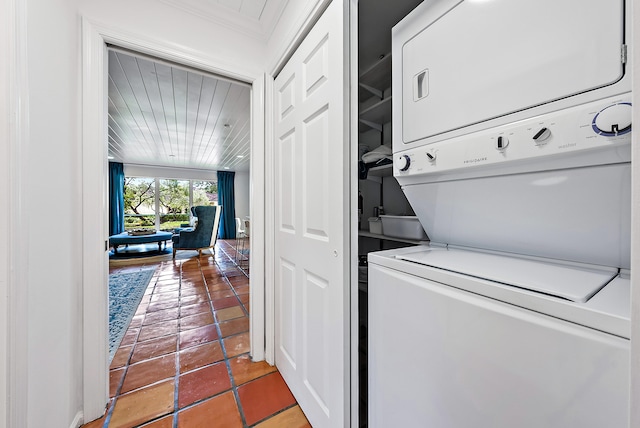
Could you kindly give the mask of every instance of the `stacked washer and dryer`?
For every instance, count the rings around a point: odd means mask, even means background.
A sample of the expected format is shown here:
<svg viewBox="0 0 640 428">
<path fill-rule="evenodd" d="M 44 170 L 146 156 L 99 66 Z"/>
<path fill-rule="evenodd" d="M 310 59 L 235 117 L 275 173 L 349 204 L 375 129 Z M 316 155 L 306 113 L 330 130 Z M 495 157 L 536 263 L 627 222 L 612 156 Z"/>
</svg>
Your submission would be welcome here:
<svg viewBox="0 0 640 428">
<path fill-rule="evenodd" d="M 394 174 L 432 242 L 428 245 L 369 254 L 369 423 L 371 427 L 496 428 L 519 427 L 627 427 L 629 418 L 631 111 L 630 0 L 465 0 L 427 0 L 393 28 L 393 132 Z"/>
</svg>

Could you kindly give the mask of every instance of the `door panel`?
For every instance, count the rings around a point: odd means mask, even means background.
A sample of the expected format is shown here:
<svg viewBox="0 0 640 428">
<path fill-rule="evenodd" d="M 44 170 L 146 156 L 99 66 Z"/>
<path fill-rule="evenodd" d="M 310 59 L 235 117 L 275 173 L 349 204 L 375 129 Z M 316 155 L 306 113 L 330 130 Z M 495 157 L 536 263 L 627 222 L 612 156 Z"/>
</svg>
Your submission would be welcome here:
<svg viewBox="0 0 640 428">
<path fill-rule="evenodd" d="M 283 356 L 287 358 L 287 361 L 295 370 L 297 358 L 296 351 L 297 348 L 296 343 L 297 333 L 296 329 L 299 324 L 296 318 L 297 313 L 293 310 L 296 306 L 295 268 L 295 266 L 285 260 L 281 260 L 280 271 L 280 277 L 281 291 L 278 296 L 280 300 L 277 305 L 282 309 L 280 313 L 281 319 L 279 335 L 280 339 L 279 345 Z"/>
<path fill-rule="evenodd" d="M 349 405 L 347 392 L 349 383 L 348 320 L 348 200 L 345 196 L 348 183 L 348 143 L 344 101 L 345 87 L 343 2 L 335 1 L 327 9 L 275 80 L 275 173 L 276 191 L 275 247 L 276 273 L 276 365 L 311 423 L 315 428 L 347 426 Z"/>
<path fill-rule="evenodd" d="M 305 355 L 305 363 L 303 378 L 306 385 L 323 411 L 328 415 L 329 411 L 327 407 L 327 386 L 324 374 L 331 368 L 328 363 L 332 360 L 326 354 L 327 347 L 330 343 L 330 338 L 326 337 L 327 330 L 319 334 L 313 323 L 317 322 L 323 325 L 329 321 L 327 317 L 329 313 L 328 309 L 330 298 L 328 294 L 328 282 L 324 279 L 305 271 L 304 304 L 305 311 L 303 325 L 305 329 L 303 340 L 303 347 Z"/>
<path fill-rule="evenodd" d="M 329 128 L 328 106 L 324 105 L 321 111 L 317 112 L 303 124 L 304 164 L 305 177 L 303 201 L 304 230 L 307 238 L 318 239 L 326 242 L 328 238 L 328 231 L 329 211 L 327 202 L 329 199 L 328 180 L 320 178 L 329 171 L 328 134 Z"/>
<path fill-rule="evenodd" d="M 280 162 L 280 171 L 278 183 L 279 201 L 279 228 L 281 232 L 295 233 L 295 209 L 294 205 L 296 189 L 295 188 L 295 159 L 296 155 L 295 138 L 295 132 L 293 131 L 284 135 L 278 142 L 277 156 Z"/>
</svg>

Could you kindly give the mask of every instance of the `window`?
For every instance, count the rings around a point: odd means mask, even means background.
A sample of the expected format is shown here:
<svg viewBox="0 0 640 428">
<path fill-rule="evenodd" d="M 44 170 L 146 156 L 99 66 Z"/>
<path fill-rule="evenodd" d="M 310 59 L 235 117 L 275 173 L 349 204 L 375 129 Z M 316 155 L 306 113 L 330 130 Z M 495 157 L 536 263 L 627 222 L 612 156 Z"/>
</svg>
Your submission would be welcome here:
<svg viewBox="0 0 640 428">
<path fill-rule="evenodd" d="M 124 192 L 125 206 L 125 230 L 144 228 L 171 231 L 176 228 L 191 223 L 190 207 L 200 205 L 217 205 L 217 181 L 197 180 L 163 179 L 148 177 L 125 177 L 125 188 Z"/>
<path fill-rule="evenodd" d="M 141 228 L 155 228 L 155 219 L 156 215 L 155 204 L 155 178 L 125 177 L 124 193 L 125 215 L 125 230 Z"/>
<path fill-rule="evenodd" d="M 193 205 L 218 205 L 218 193 L 217 182 L 211 181 L 193 181 Z"/>
<path fill-rule="evenodd" d="M 189 211 L 190 205 L 189 190 L 190 184 L 189 180 L 180 180 L 164 179 L 159 181 L 159 222 L 160 230 L 171 230 L 184 224 L 189 223 L 190 217 Z"/>
</svg>

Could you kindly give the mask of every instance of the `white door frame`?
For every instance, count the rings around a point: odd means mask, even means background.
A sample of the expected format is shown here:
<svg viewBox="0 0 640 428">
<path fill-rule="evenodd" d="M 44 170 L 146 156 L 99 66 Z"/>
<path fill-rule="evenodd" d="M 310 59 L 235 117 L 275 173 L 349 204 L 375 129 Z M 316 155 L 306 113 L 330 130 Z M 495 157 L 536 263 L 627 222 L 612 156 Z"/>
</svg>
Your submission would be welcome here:
<svg viewBox="0 0 640 428">
<path fill-rule="evenodd" d="M 359 271 L 358 250 L 359 246 L 358 227 L 358 218 L 356 209 L 351 206 L 350 229 L 351 233 L 350 242 L 350 266 L 351 332 L 351 427 L 360 427 L 359 415 L 360 389 L 359 377 L 360 373 L 359 360 L 359 286 L 358 279 Z M 353 143 L 358 141 L 359 134 L 358 123 L 359 104 L 358 64 L 358 0 L 349 0 L 349 48 L 351 53 L 349 63 L 350 96 L 351 102 L 349 107 L 350 123 L 350 154 L 351 158 L 350 171 L 350 200 L 352 204 L 357 200 L 359 187 L 358 172 L 358 144 Z"/>
<path fill-rule="evenodd" d="M 103 415 L 108 398 L 107 319 L 107 231 L 106 212 L 108 207 L 106 186 L 107 180 L 107 131 L 106 126 L 108 90 L 106 44 L 108 43 L 252 84 L 251 111 L 252 128 L 250 181 L 252 198 L 250 212 L 252 223 L 251 245 L 252 249 L 250 298 L 252 311 L 250 328 L 251 342 L 251 354 L 254 360 L 264 360 L 264 211 L 264 147 L 265 75 L 248 75 L 219 66 L 214 59 L 184 51 L 165 41 L 144 38 L 82 18 L 82 109 L 83 113 L 82 122 L 82 175 L 83 181 L 82 202 L 83 254 L 82 268 L 83 292 L 83 421 L 90 421 Z M 96 277 L 102 278 L 102 283 L 96 284 Z"/>
<path fill-rule="evenodd" d="M 640 399 L 640 326 L 640 268 L 640 138 L 640 80 L 640 7 L 637 2 L 633 2 L 632 9 L 632 55 L 634 67 L 632 71 L 632 118 L 635 125 L 632 131 L 632 199 L 631 236 L 631 331 L 630 374 L 630 427 L 640 427 L 640 407 L 635 405 Z"/>
<path fill-rule="evenodd" d="M 2 0 L 0 4 L 0 57 L 5 61 L 0 68 L 0 141 L 0 168 L 1 172 L 0 197 L 0 230 L 5 238 L 0 249 L 0 313 L 2 317 L 0 323 L 0 426 L 15 427 L 27 425 L 28 386 L 27 377 L 27 365 L 28 347 L 27 342 L 28 308 L 28 247 L 23 235 L 29 224 L 25 211 L 26 200 L 25 196 L 29 174 L 28 163 L 28 147 L 29 143 L 28 112 L 27 49 L 27 3 L 17 0 Z"/>
</svg>

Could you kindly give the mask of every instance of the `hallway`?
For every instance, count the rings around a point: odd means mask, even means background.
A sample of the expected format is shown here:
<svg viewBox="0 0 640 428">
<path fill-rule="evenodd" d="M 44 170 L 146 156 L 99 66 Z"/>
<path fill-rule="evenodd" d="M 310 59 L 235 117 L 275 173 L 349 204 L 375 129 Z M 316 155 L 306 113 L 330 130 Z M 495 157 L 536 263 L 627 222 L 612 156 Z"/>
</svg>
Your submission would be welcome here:
<svg viewBox="0 0 640 428">
<path fill-rule="evenodd" d="M 218 240 L 215 258 L 210 255 L 186 258 L 139 259 L 110 265 L 110 273 L 128 271 L 156 266 L 155 273 L 110 366 L 110 401 L 105 417 L 82 426 L 86 428 L 146 427 L 161 428 L 224 427 L 296 428 L 310 426 L 276 368 L 264 362 L 252 363 L 249 357 L 249 280 L 234 262 L 235 241 Z"/>
</svg>

